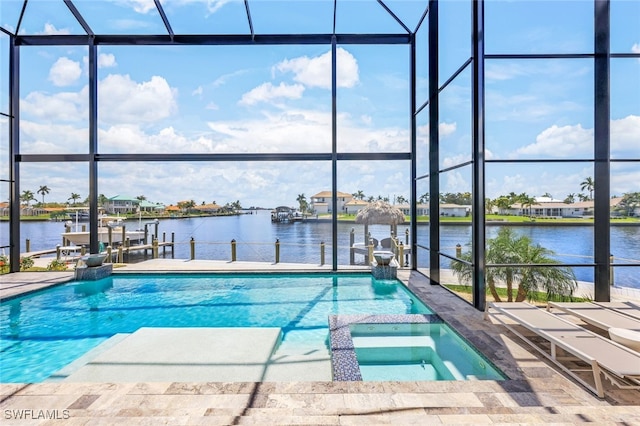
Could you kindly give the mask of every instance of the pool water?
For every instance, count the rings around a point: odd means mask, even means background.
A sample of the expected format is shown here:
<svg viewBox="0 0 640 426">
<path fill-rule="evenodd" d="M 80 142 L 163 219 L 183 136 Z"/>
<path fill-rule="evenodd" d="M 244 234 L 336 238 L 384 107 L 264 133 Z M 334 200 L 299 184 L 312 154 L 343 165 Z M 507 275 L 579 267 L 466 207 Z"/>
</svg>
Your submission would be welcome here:
<svg viewBox="0 0 640 426">
<path fill-rule="evenodd" d="M 377 280 L 369 274 L 280 274 L 274 275 L 136 274 L 116 274 L 103 280 L 74 282 L 0 303 L 0 351 L 1 355 L 0 382 L 43 382 L 55 372 L 118 333 L 133 333 L 141 327 L 281 327 L 283 335 L 281 349 L 302 348 L 321 348 L 328 352 L 328 316 L 338 314 L 359 314 L 368 313 L 411 314 L 432 313 L 429 309 L 397 280 Z"/>
<path fill-rule="evenodd" d="M 414 323 L 401 323 L 399 324 L 354 324 L 350 326 L 352 340 L 363 381 L 384 381 L 393 380 L 397 381 L 448 380 L 501 380 L 505 377 L 487 360 L 445 323 L 418 324 Z"/>
</svg>

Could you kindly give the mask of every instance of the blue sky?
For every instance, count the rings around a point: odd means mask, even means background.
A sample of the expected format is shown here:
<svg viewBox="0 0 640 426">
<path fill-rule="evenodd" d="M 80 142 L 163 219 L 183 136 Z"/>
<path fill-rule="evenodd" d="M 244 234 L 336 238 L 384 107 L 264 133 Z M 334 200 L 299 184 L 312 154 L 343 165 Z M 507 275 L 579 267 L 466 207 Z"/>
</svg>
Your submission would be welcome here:
<svg viewBox="0 0 640 426">
<path fill-rule="evenodd" d="M 330 45 L 292 46 L 158 46 L 99 46 L 99 150 L 104 153 L 301 152 L 331 152 Z M 486 156 L 493 159 L 544 159 L 591 158 L 593 135 L 593 67 L 590 59 L 526 60 L 489 59 L 486 63 Z M 248 164 L 214 163 L 100 164 L 99 192 L 107 195 L 144 195 L 151 201 L 173 204 L 181 200 L 224 203 L 240 200 L 243 206 L 294 205 L 298 194 L 309 196 L 331 188 L 331 163 L 257 163 Z M 345 46 L 338 46 L 338 151 L 343 152 L 405 152 L 409 150 L 409 48 L 405 46 Z M 76 46 L 59 47 L 25 47 L 21 49 L 21 144 L 23 153 L 87 153 L 88 121 L 87 98 L 87 48 Z M 591 1 L 543 2 L 491 1 L 486 4 L 486 53 L 592 53 L 593 6 Z M 524 192 L 534 196 L 547 192 L 560 199 L 580 191 L 580 183 L 594 172 L 590 163 L 534 165 L 487 165 L 487 196 Z M 612 59 L 611 148 L 613 158 L 640 158 L 640 58 Z M 294 2 L 253 0 L 249 2 L 256 34 L 331 32 L 333 0 Z M 249 30 L 242 1 L 163 0 L 162 4 L 176 34 L 216 32 L 245 35 Z M 103 34 L 161 34 L 166 31 L 152 1 L 75 1 L 76 5 L 94 31 Z M 445 89 L 441 100 L 441 165 L 446 168 L 470 159 L 470 73 L 466 70 Z M 361 190 L 368 196 L 408 196 L 409 162 L 352 162 L 338 165 L 338 190 L 350 193 Z M 442 82 L 470 56 L 468 1 L 441 2 L 441 41 L 448 43 L 440 58 Z M 87 181 L 88 170 L 85 164 L 23 164 L 21 189 L 36 191 L 42 184 L 52 188 L 47 200 L 65 201 L 73 191 L 85 198 L 89 189 L 69 183 Z M 405 30 L 376 2 L 370 0 L 338 0 L 337 33 L 401 33 Z M 22 34 L 82 34 L 82 29 L 62 1 L 30 1 L 20 28 Z M 640 1 L 613 1 L 611 50 L 616 53 L 640 53 Z M 629 162 L 612 164 L 611 194 L 640 191 L 640 165 Z M 426 6 L 426 0 L 384 2 L 413 30 Z M 469 167 L 444 174 L 441 192 L 471 191 Z M 3 1 L 0 5 L 0 26 L 14 32 L 21 1 Z M 418 105 L 426 100 L 426 51 L 419 59 Z M 427 109 L 418 116 L 418 145 L 426 146 Z M 6 111 L 7 69 L 2 69 L 2 110 Z M 419 154 L 419 174 L 426 173 L 425 154 Z M 427 43 L 425 34 L 418 34 L 418 50 Z M 0 39 L 4 56 L 8 37 Z M 6 133 L 6 119 L 0 123 Z"/>
</svg>

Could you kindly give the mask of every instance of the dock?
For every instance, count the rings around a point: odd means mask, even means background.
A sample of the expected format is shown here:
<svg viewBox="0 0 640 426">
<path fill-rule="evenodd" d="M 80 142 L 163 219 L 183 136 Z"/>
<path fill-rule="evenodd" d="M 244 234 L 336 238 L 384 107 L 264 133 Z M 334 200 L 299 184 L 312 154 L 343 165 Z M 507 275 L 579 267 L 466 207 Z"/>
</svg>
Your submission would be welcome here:
<svg viewBox="0 0 640 426">
<path fill-rule="evenodd" d="M 86 246 L 57 246 L 54 248 L 25 252 L 21 254 L 21 258 L 25 257 L 29 257 L 35 260 L 41 260 L 38 266 L 47 266 L 43 261 L 48 262 L 55 258 L 69 264 L 75 262 L 88 253 Z M 172 256 L 174 251 L 173 249 L 174 245 L 174 241 L 161 241 L 163 242 L 154 241 L 154 243 L 141 244 L 128 246 L 126 245 L 120 245 L 116 247 L 109 247 L 100 253 L 106 253 L 111 261 L 115 261 L 120 263 L 124 263 L 124 255 L 129 255 L 130 253 L 144 251 L 150 250 L 152 254 L 153 258 L 158 258 L 158 250 L 163 247 L 163 254 L 166 253 L 166 247 L 170 247 Z"/>
</svg>

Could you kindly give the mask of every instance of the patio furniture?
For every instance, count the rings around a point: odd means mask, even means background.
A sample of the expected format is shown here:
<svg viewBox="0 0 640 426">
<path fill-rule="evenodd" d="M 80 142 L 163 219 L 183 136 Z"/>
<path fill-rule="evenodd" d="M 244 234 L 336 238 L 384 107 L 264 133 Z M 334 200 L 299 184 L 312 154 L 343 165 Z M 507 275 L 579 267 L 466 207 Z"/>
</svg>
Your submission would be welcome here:
<svg viewBox="0 0 640 426">
<path fill-rule="evenodd" d="M 640 320 L 594 303 L 586 302 L 549 302 L 546 309 L 555 308 L 572 315 L 593 326 L 607 331 L 612 328 L 621 328 L 640 332 Z"/>
<path fill-rule="evenodd" d="M 640 389 L 640 354 L 624 346 L 590 331 L 557 315 L 524 302 L 496 302 L 487 304 L 486 316 L 495 319 L 580 383 L 599 397 L 604 399 L 605 393 L 602 381 L 603 376 L 622 389 Z M 576 372 L 585 371 L 583 365 L 573 369 L 562 363 L 576 358 L 589 365 L 593 378 L 593 385 L 579 376 Z M 544 346 L 535 342 L 526 336 L 520 327 L 524 327 L 528 331 L 545 340 L 549 344 Z M 559 356 L 558 347 L 570 356 Z"/>
<path fill-rule="evenodd" d="M 616 342 L 628 347 L 640 353 L 640 332 L 638 331 L 621 328 L 610 328 L 608 331 L 611 339 Z"/>
<path fill-rule="evenodd" d="M 615 311 L 635 318 L 640 320 L 640 304 L 629 301 L 618 301 L 614 302 L 592 302 L 605 308 L 615 310 Z"/>
</svg>

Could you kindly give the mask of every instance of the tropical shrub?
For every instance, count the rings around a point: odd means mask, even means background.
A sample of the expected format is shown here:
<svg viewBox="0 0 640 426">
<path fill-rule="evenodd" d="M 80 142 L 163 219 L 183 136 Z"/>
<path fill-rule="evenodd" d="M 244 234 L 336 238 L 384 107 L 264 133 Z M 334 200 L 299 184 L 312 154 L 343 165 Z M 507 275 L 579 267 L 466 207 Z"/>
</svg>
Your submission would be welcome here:
<svg viewBox="0 0 640 426">
<path fill-rule="evenodd" d="M 8 273 L 10 270 L 10 265 L 8 257 L 5 255 L 0 255 L 0 273 Z"/>
<path fill-rule="evenodd" d="M 34 260 L 30 257 L 21 257 L 20 260 L 20 270 L 23 271 L 30 269 L 34 264 Z"/>
<path fill-rule="evenodd" d="M 487 240 L 485 277 L 488 289 L 496 302 L 503 301 L 496 289 L 497 284 L 505 284 L 507 291 L 507 301 L 513 301 L 514 285 L 517 289 L 515 301 L 519 302 L 533 297 L 536 292 L 542 291 L 546 293 L 548 298 L 560 298 L 572 295 L 577 286 L 577 281 L 575 275 L 570 267 L 552 266 L 561 263 L 551 257 L 555 252 L 533 243 L 528 236 L 518 236 L 511 228 L 505 227 L 499 231 L 497 237 Z M 450 265 L 459 282 L 468 284 L 472 282 L 473 272 L 471 251 L 465 251 L 459 258 L 465 262 L 452 261 Z M 500 265 L 492 268 L 491 264 Z"/>
<path fill-rule="evenodd" d="M 56 259 L 53 259 L 47 266 L 47 270 L 54 271 L 66 271 L 67 269 L 67 265 L 64 261 Z"/>
</svg>

